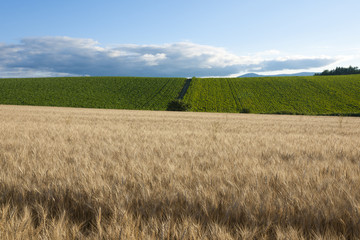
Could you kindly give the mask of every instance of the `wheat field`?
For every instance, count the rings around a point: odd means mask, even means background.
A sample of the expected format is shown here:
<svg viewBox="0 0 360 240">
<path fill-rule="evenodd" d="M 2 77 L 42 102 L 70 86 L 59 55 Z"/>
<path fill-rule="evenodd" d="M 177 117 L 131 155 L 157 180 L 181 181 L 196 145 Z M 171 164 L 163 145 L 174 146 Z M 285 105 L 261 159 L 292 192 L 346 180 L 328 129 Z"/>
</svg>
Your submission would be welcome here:
<svg viewBox="0 0 360 240">
<path fill-rule="evenodd" d="M 360 118 L 205 113 L 137 111 L 14 106 L 0 105 L 0 239 L 360 239 Z"/>
</svg>

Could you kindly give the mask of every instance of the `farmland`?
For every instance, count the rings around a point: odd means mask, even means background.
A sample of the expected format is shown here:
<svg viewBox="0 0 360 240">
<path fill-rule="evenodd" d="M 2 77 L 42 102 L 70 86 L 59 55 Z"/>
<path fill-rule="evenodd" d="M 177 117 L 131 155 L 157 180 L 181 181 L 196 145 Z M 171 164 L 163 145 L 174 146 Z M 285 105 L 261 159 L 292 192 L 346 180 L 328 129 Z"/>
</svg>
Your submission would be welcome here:
<svg viewBox="0 0 360 240">
<path fill-rule="evenodd" d="M 183 86 L 185 79 L 177 78 L 143 78 L 121 77 L 70 77 L 68 78 L 44 78 L 22 79 L 0 79 L 0 104 L 28 105 L 47 106 L 79 107 L 94 108 L 131 109 L 161 110 L 165 110 L 169 101 L 173 100 L 177 97 Z"/>
<path fill-rule="evenodd" d="M 0 105 L 0 239 L 357 239 L 360 235 L 360 152 L 360 118 L 324 116 L 300 116 L 179 112 L 65 108 Z"/>
<path fill-rule="evenodd" d="M 345 76 L 290 77 L 229 78 L 193 78 L 183 100 L 191 106 L 190 111 L 201 112 L 228 112 L 237 113 L 241 112 L 319 115 L 360 115 L 360 75 L 349 75 Z M 168 103 L 178 97 L 185 83 L 185 78 L 141 78 L 119 77 L 75 77 L 73 78 L 45 78 L 23 79 L 0 79 L 0 104 L 51 106 L 122 109 L 147 110 L 166 110 Z"/>
<path fill-rule="evenodd" d="M 254 113 L 278 113 L 318 115 L 325 114 L 360 114 L 360 75 L 349 75 L 347 76 L 288 77 L 235 78 L 224 78 L 218 79 L 200 78 L 194 79 L 184 100 L 192 105 L 191 111 L 216 112 L 233 112 L 250 111 Z"/>
</svg>

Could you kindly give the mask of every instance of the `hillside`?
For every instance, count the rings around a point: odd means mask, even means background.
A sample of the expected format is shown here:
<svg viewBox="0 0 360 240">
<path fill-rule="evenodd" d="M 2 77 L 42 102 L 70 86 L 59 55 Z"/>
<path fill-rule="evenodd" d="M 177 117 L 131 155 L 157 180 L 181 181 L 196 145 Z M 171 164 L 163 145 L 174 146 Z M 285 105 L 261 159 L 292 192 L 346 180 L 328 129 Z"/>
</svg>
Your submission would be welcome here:
<svg viewBox="0 0 360 240">
<path fill-rule="evenodd" d="M 73 77 L 69 78 L 44 78 L 22 79 L 0 79 L 0 104 L 27 105 L 50 106 L 78 107 L 95 108 L 130 109 L 165 110 L 169 101 L 177 98 L 185 82 L 185 79 L 179 78 L 145 78 L 123 77 Z"/>
<path fill-rule="evenodd" d="M 317 115 L 328 114 L 337 114 L 360 115 L 360 75 L 348 75 L 344 76 L 278 77 L 238 78 L 193 78 L 183 100 L 191 105 L 191 111 L 214 112 L 228 112 L 277 113 Z M 71 78 L 44 78 L 22 79 L 0 79 L 0 104 L 51 106 L 120 109 L 151 110 L 166 110 L 168 103 L 178 97 L 186 81 L 186 78 L 146 78 L 124 77 L 73 77 Z"/>
<path fill-rule="evenodd" d="M 298 72 L 300 73 L 289 74 L 285 74 L 269 75 L 262 75 L 254 73 L 249 73 L 239 76 L 239 78 L 252 77 L 280 77 L 301 76 L 314 76 L 315 72 Z"/>
<path fill-rule="evenodd" d="M 250 78 L 194 79 L 184 100 L 192 105 L 192 111 L 216 112 L 235 112 L 250 111 L 254 113 L 278 113 L 301 114 L 347 114 L 360 113 L 360 75 L 347 75 L 349 76 L 299 77 L 278 77 Z"/>
</svg>

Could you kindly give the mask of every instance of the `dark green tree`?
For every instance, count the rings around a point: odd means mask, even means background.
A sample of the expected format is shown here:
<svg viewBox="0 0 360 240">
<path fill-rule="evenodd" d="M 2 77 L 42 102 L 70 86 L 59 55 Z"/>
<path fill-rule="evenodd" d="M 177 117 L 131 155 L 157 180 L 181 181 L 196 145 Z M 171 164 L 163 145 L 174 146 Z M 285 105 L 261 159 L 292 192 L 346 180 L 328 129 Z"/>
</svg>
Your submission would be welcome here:
<svg viewBox="0 0 360 240">
<path fill-rule="evenodd" d="M 186 111 L 190 109 L 190 105 L 186 103 L 179 99 L 175 100 L 174 100 L 168 103 L 167 110 L 170 111 Z"/>
<path fill-rule="evenodd" d="M 335 75 L 345 75 L 356 74 L 360 74 L 360 69 L 358 67 L 354 67 L 350 66 L 348 68 L 340 67 L 336 67 L 335 69 L 328 71 L 330 70 L 325 70 L 321 73 L 316 73 L 315 76 Z"/>
</svg>

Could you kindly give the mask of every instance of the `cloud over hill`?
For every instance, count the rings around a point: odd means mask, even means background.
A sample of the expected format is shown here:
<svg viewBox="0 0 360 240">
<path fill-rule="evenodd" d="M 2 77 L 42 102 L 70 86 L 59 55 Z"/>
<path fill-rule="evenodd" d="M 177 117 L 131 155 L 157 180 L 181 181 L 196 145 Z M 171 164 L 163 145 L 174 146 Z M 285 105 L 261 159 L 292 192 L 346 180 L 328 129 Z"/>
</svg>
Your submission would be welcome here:
<svg viewBox="0 0 360 240">
<path fill-rule="evenodd" d="M 237 56 L 223 48 L 186 42 L 157 45 L 145 45 L 125 44 L 112 47 L 105 47 L 95 40 L 64 37 L 35 37 L 22 39 L 18 44 L 0 44 L 0 77 L 23 77 L 88 75 L 95 76 L 147 76 L 162 77 L 211 76 L 226 76 L 246 71 L 252 72 L 306 69 L 325 66 L 334 63 L 336 59 L 328 57 L 291 57 L 268 59 L 260 55 L 248 56 Z"/>
</svg>

